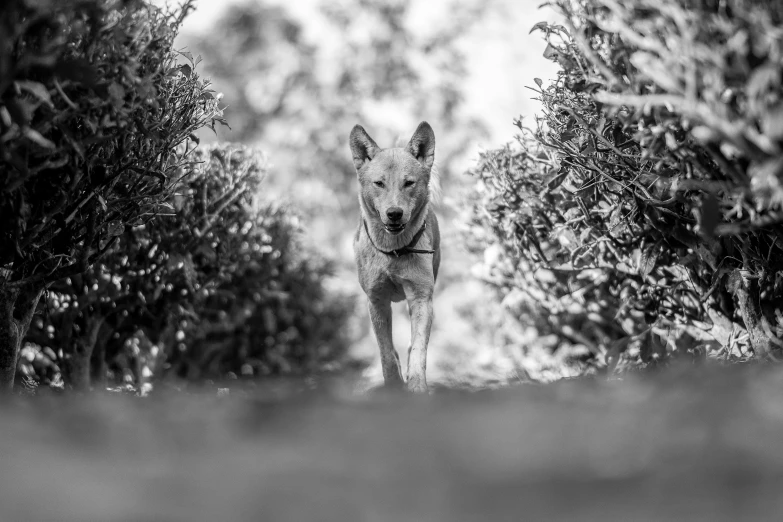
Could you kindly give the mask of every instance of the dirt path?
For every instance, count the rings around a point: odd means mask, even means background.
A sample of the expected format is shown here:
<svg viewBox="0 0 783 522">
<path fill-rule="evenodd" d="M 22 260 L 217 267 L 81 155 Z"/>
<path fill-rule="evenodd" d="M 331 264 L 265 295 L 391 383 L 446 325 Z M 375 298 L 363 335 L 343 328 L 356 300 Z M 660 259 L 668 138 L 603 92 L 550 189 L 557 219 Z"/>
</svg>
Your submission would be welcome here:
<svg viewBox="0 0 783 522">
<path fill-rule="evenodd" d="M 783 370 L 774 366 L 675 372 L 621 381 L 574 381 L 476 393 L 440 391 L 426 398 L 376 393 L 358 396 L 327 389 L 276 400 L 270 394 L 222 397 L 180 394 L 156 398 L 108 397 L 19 399 L 2 405 L 0 432 L 0 520 L 117 521 L 269 520 L 304 521 L 507 521 L 557 520 L 602 521 L 693 520 L 716 521 L 780 520 L 783 509 L 780 487 L 783 476 Z"/>
</svg>

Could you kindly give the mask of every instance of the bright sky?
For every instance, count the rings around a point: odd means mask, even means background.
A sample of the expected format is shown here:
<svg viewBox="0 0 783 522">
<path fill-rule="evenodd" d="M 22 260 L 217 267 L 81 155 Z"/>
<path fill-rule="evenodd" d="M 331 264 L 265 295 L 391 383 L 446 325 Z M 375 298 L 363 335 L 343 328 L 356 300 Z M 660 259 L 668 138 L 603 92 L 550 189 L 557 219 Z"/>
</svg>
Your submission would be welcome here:
<svg viewBox="0 0 783 522">
<path fill-rule="evenodd" d="M 555 65 L 542 57 L 545 46 L 540 33 L 528 34 L 532 26 L 539 21 L 555 19 L 551 10 L 537 8 L 542 0 L 487 0 L 499 3 L 499 8 L 466 36 L 465 40 L 470 76 L 466 78 L 466 108 L 469 113 L 479 116 L 486 124 L 491 134 L 489 143 L 475 143 L 477 149 L 494 148 L 512 139 L 516 130 L 512 123 L 516 116 L 523 115 L 531 119 L 539 105 L 530 98 L 535 94 L 525 86 L 533 86 L 536 77 L 546 80 L 555 74 Z M 212 22 L 229 4 L 256 0 L 198 0 L 196 11 L 186 20 L 184 32 L 208 31 Z M 315 39 L 319 30 L 315 13 L 322 0 L 265 0 L 269 4 L 282 5 L 296 16 L 309 23 L 304 24 Z M 448 16 L 447 9 L 450 3 L 445 1 L 413 0 L 413 7 L 417 14 L 412 19 L 421 21 L 422 30 L 426 30 L 430 21 Z M 165 3 L 165 0 L 152 0 L 156 3 Z"/>
</svg>

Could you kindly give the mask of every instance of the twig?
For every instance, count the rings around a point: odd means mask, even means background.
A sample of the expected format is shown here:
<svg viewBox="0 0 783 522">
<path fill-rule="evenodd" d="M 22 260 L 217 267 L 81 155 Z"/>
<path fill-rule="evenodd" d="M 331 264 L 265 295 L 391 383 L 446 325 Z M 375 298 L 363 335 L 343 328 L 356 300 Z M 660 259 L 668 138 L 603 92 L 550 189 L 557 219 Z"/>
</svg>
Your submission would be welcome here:
<svg viewBox="0 0 783 522">
<path fill-rule="evenodd" d="M 56 78 L 53 79 L 55 88 L 66 103 L 70 107 L 74 110 L 78 111 L 79 107 L 67 96 Z"/>
<path fill-rule="evenodd" d="M 728 122 L 716 116 L 716 111 L 705 104 L 690 100 L 678 95 L 659 94 L 641 95 L 612 93 L 600 91 L 593 93 L 593 97 L 596 101 L 608 105 L 619 106 L 623 105 L 641 107 L 649 105 L 658 107 L 667 106 L 720 132 L 736 146 L 747 151 L 749 145 L 753 146 L 763 153 L 774 155 L 779 153 L 776 146 L 766 137 L 761 135 L 746 124 L 740 121 Z"/>
</svg>

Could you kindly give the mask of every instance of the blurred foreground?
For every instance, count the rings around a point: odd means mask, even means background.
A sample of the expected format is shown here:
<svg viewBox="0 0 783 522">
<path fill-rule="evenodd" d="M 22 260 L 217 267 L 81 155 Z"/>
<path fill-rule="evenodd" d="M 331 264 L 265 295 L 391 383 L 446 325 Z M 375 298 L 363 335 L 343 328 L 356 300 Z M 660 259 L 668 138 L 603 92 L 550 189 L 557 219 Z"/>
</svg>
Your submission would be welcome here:
<svg viewBox="0 0 783 522">
<path fill-rule="evenodd" d="M 560 520 L 775 520 L 783 508 L 779 487 L 783 466 L 779 445 L 783 432 L 783 406 L 779 398 L 783 375 L 780 367 L 749 365 L 726 368 L 708 365 L 628 377 L 622 381 L 576 380 L 475 393 L 440 389 L 428 397 L 371 392 L 357 395 L 349 383 L 304 381 L 253 391 L 234 389 L 227 395 L 170 393 L 143 399 L 126 396 L 104 396 L 18 398 L 1 405 L 0 449 L 3 465 L 0 499 L 4 520 L 118 521 L 263 520 L 385 521 Z M 317 388 L 300 394 L 297 388 Z"/>
</svg>

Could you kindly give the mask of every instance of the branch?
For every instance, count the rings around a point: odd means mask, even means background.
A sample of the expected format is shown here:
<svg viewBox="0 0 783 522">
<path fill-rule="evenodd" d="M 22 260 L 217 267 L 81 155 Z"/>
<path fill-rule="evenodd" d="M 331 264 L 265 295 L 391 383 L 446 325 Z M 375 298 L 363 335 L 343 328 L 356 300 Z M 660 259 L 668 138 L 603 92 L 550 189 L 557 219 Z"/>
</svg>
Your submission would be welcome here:
<svg viewBox="0 0 783 522">
<path fill-rule="evenodd" d="M 755 220 L 751 220 L 735 223 L 723 223 L 716 225 L 714 232 L 715 236 L 732 236 L 755 231 L 764 228 L 776 226 L 783 224 L 783 215 L 777 214 L 763 216 Z"/>
<path fill-rule="evenodd" d="M 198 230 L 198 228 L 194 228 L 194 232 L 195 238 L 189 245 L 188 248 L 192 247 L 196 239 L 200 239 L 212 227 L 226 207 L 233 203 L 247 191 L 247 186 L 240 186 L 235 189 L 233 194 L 221 204 L 221 206 L 212 214 L 202 230 Z"/>
<path fill-rule="evenodd" d="M 565 21 L 577 45 L 591 64 L 596 67 L 605 78 L 610 81 L 610 86 L 623 85 L 613 72 L 594 51 L 585 37 L 573 24 L 566 14 Z"/>
<path fill-rule="evenodd" d="M 3 286 L 8 288 L 17 289 L 38 284 L 44 284 L 75 275 L 86 271 L 90 266 L 85 262 L 80 260 L 72 264 L 58 268 L 49 272 L 38 273 L 26 278 L 15 281 L 6 282 Z"/>
<path fill-rule="evenodd" d="M 5 282 L 4 287 L 17 289 L 28 288 L 35 285 L 45 285 L 52 282 L 84 272 L 89 268 L 91 261 L 89 253 L 90 247 L 95 241 L 97 234 L 97 223 L 98 217 L 95 211 L 90 216 L 87 225 L 87 231 L 84 237 L 82 251 L 77 261 L 69 265 L 56 268 L 47 272 L 38 273 L 26 278 L 15 281 Z"/>
<path fill-rule="evenodd" d="M 704 103 L 688 100 L 679 95 L 661 94 L 639 95 L 602 92 L 595 92 L 592 97 L 597 101 L 608 105 L 619 106 L 623 105 L 639 107 L 643 107 L 648 105 L 666 108 L 698 121 L 719 132 L 726 138 L 732 141 L 734 145 L 752 154 L 759 151 L 769 155 L 775 155 L 779 154 L 776 146 L 767 138 L 740 121 L 729 122 L 718 117 L 715 110 Z M 758 150 L 748 150 L 750 144 Z"/>
<path fill-rule="evenodd" d="M 58 92 L 67 105 L 73 110 L 78 111 L 79 107 L 67 96 L 62 87 L 58 81 L 56 77 L 53 80 L 55 88 Z"/>
<path fill-rule="evenodd" d="M 617 34 L 631 44 L 643 50 L 653 52 L 659 55 L 663 55 L 667 50 L 663 45 L 638 33 L 632 28 L 628 26 L 624 19 L 624 15 L 630 14 L 617 2 L 613 0 L 603 0 L 603 2 L 612 12 L 616 18 L 615 20 L 602 20 L 597 17 L 592 17 L 591 22 L 595 23 L 603 32 Z"/>
</svg>

